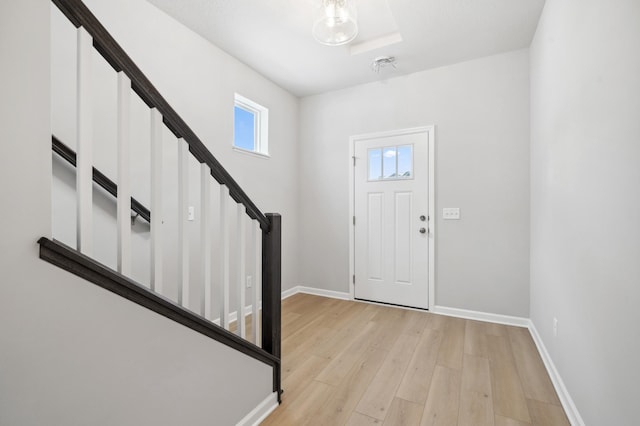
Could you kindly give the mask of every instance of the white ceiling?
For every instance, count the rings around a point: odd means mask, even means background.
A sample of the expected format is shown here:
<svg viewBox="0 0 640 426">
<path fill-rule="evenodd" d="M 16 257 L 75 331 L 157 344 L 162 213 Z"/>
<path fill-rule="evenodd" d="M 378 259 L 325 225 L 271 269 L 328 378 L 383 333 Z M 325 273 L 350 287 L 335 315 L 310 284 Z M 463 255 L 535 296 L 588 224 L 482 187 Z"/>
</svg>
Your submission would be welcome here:
<svg viewBox="0 0 640 426">
<path fill-rule="evenodd" d="M 358 36 L 349 46 L 329 47 L 316 43 L 311 34 L 311 29 L 320 0 L 148 0 L 153 4 L 239 60 L 297 96 L 310 95 L 486 56 L 530 46 L 545 0 L 354 0 L 357 7 L 360 31 Z M 378 75 L 370 69 L 371 62 L 378 56 L 394 56 L 397 60 L 397 69 L 384 68 Z"/>
</svg>

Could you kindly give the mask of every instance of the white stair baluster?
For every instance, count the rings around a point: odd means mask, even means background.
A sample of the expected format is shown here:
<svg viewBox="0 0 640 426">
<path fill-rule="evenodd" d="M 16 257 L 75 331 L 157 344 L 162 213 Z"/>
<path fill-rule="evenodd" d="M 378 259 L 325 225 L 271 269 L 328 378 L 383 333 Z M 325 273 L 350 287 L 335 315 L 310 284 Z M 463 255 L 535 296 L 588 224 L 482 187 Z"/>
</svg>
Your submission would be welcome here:
<svg viewBox="0 0 640 426">
<path fill-rule="evenodd" d="M 151 111 L 151 289 L 158 293 L 162 293 L 163 284 L 162 243 L 162 224 L 163 220 L 162 207 L 162 191 L 163 187 L 162 176 L 162 162 L 163 158 L 162 139 L 162 115 L 155 107 Z"/>
<path fill-rule="evenodd" d="M 189 258 L 189 230 L 187 226 L 189 203 L 189 146 L 184 139 L 178 138 L 178 145 L 178 233 L 179 255 L 179 269 L 180 271 L 179 280 L 178 303 L 185 308 L 189 308 L 189 269 L 190 265 Z"/>
<path fill-rule="evenodd" d="M 93 51 L 92 38 L 84 28 L 79 27 L 77 31 L 77 119 L 76 138 L 77 142 L 76 173 L 77 213 L 77 249 L 84 254 L 91 256 L 93 241 L 92 218 L 93 196 L 93 167 L 92 100 L 92 57 Z"/>
<path fill-rule="evenodd" d="M 207 320 L 212 320 L 212 298 L 211 291 L 212 287 L 211 280 L 211 239 L 212 239 L 210 226 L 211 220 L 211 170 L 207 164 L 201 163 L 201 211 L 200 215 L 201 227 L 201 262 L 203 282 L 203 298 L 201 302 L 202 308 L 202 314 Z"/>
<path fill-rule="evenodd" d="M 236 222 L 237 230 L 236 234 L 238 239 L 237 248 L 237 320 L 236 324 L 237 328 L 236 332 L 241 338 L 246 338 L 246 324 L 244 312 L 245 312 L 246 298 L 245 291 L 246 293 L 246 248 L 245 209 L 243 204 L 238 203 L 236 210 Z"/>
<path fill-rule="evenodd" d="M 117 168 L 118 172 L 117 193 L 117 271 L 126 276 L 131 276 L 131 193 L 130 170 L 130 150 L 129 146 L 130 136 L 129 129 L 130 115 L 130 98 L 131 82 L 122 70 L 118 75 L 117 104 L 117 148 L 118 159 Z"/>
<path fill-rule="evenodd" d="M 259 222 L 256 220 L 252 222 L 252 240 L 255 245 L 255 254 L 254 263 L 255 261 L 252 301 L 252 329 L 253 341 L 257 346 L 261 347 L 260 316 L 260 298 L 262 269 L 262 261 L 261 257 L 262 253 L 262 233 Z"/>
<path fill-rule="evenodd" d="M 224 185 L 220 185 L 220 210 L 219 219 L 220 239 L 220 254 L 221 258 L 220 271 L 220 282 L 222 286 L 222 301 L 220 319 L 220 325 L 227 330 L 229 329 L 229 240 L 228 217 L 228 211 L 229 189 Z"/>
</svg>

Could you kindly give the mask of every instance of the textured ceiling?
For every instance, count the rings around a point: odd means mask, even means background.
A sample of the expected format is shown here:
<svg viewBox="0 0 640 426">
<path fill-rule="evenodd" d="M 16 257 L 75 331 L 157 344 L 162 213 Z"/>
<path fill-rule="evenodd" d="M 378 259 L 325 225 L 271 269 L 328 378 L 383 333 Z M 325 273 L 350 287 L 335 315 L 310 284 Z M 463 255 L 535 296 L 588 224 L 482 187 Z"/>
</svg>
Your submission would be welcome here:
<svg viewBox="0 0 640 426">
<path fill-rule="evenodd" d="M 315 94 L 390 77 L 419 71 L 526 47 L 530 44 L 545 0 L 355 0 L 360 30 L 358 37 L 350 45 L 335 47 L 320 45 L 311 36 L 314 14 L 320 4 L 318 0 L 147 0 L 211 42 L 287 90 L 298 96 Z M 397 69 L 384 69 L 378 75 L 370 69 L 371 62 L 378 56 L 394 56 L 397 60 Z"/>
</svg>

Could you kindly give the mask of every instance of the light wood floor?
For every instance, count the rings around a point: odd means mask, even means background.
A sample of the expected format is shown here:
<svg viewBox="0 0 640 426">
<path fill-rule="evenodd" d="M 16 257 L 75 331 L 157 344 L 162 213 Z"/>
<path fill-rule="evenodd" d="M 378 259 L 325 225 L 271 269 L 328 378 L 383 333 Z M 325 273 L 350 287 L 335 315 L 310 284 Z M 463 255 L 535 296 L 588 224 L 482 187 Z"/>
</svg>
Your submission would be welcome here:
<svg viewBox="0 0 640 426">
<path fill-rule="evenodd" d="M 283 301 L 282 325 L 283 385 L 283 403 L 264 421 L 262 425 L 367 425 L 372 424 L 395 425 L 497 425 L 501 426 L 540 425 L 548 426 L 569 424 L 533 341 L 527 329 L 461 319 L 377 305 L 298 294 Z"/>
</svg>

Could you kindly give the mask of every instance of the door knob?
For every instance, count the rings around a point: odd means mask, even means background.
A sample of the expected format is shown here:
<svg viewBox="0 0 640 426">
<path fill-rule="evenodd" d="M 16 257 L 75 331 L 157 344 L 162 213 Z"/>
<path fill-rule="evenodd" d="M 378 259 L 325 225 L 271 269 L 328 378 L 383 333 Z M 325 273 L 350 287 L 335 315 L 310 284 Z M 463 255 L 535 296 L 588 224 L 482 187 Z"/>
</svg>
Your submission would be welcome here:
<svg viewBox="0 0 640 426">
<path fill-rule="evenodd" d="M 422 215 L 418 218 L 422 221 L 425 221 L 426 219 L 427 218 L 423 215 Z"/>
<path fill-rule="evenodd" d="M 426 229 L 423 227 L 421 228 L 420 228 L 419 232 L 423 234 L 426 233 Z"/>
</svg>

